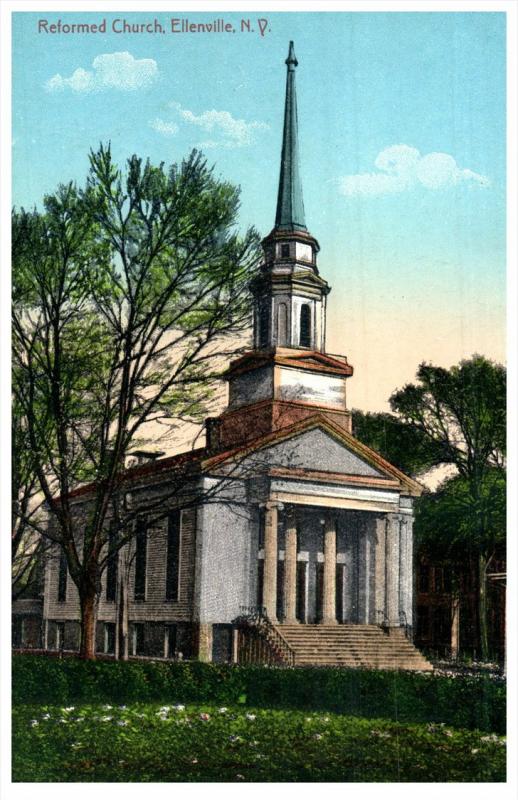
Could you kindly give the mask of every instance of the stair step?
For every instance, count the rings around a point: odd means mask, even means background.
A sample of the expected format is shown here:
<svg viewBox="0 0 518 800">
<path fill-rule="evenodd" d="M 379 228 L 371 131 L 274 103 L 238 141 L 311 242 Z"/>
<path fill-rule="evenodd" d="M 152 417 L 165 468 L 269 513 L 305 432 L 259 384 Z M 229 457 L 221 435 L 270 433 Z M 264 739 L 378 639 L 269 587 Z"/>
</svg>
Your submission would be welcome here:
<svg viewBox="0 0 518 800">
<path fill-rule="evenodd" d="M 432 667 L 404 634 L 402 630 L 392 628 L 389 634 L 376 626 L 364 624 L 350 624 L 330 625 L 298 623 L 298 624 L 279 625 L 277 629 L 292 648 L 296 665 L 334 666 L 356 668 L 426 670 L 432 670 Z"/>
</svg>

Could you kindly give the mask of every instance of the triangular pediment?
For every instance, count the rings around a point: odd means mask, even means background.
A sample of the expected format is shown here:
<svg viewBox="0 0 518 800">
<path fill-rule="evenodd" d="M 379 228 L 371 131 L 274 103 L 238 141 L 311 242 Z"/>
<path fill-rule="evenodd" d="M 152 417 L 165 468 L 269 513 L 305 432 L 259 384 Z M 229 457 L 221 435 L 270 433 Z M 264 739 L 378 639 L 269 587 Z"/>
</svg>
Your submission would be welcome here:
<svg viewBox="0 0 518 800">
<path fill-rule="evenodd" d="M 277 471 L 282 470 L 299 474 L 303 472 L 319 476 L 318 480 L 326 480 L 326 475 L 331 481 L 351 478 L 356 482 L 384 484 L 418 497 L 422 492 L 422 486 L 392 465 L 349 433 L 330 422 L 329 419 L 318 414 L 301 422 L 267 435 L 246 445 L 208 459 L 204 464 L 205 469 L 231 461 L 239 461 L 249 469 L 255 465 L 263 472 L 268 470 Z"/>
</svg>

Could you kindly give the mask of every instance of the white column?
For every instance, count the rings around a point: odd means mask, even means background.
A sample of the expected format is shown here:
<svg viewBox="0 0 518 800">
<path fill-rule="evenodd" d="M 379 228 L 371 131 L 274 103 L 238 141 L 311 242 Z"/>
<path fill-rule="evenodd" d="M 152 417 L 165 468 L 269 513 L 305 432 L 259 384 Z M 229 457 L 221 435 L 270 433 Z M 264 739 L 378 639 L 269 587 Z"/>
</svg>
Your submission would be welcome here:
<svg viewBox="0 0 518 800">
<path fill-rule="evenodd" d="M 385 516 L 376 516 L 374 521 L 375 537 L 375 617 L 374 622 L 381 625 L 384 621 L 386 613 L 386 588 L 385 584 L 386 580 L 386 521 Z"/>
<path fill-rule="evenodd" d="M 412 517 L 408 515 L 401 516 L 400 539 L 400 554 L 399 558 L 400 566 L 400 574 L 399 603 L 400 611 L 405 614 L 407 624 L 411 626 L 413 623 L 412 617 L 413 597 L 413 578 Z"/>
<path fill-rule="evenodd" d="M 284 586 L 285 610 L 285 616 L 284 623 L 291 624 L 297 622 L 296 615 L 296 587 L 297 565 L 297 534 L 295 514 L 291 511 L 287 516 L 285 538 Z"/>
<path fill-rule="evenodd" d="M 398 514 L 388 514 L 387 516 L 385 557 L 386 557 L 385 581 L 386 589 L 386 612 L 388 620 L 388 624 L 393 627 L 399 625 L 399 537 L 400 519 Z"/>
<path fill-rule="evenodd" d="M 324 532 L 324 565 L 323 588 L 323 624 L 334 624 L 337 622 L 336 617 L 336 529 L 334 517 L 326 516 Z"/>
<path fill-rule="evenodd" d="M 277 571 L 278 549 L 277 538 L 278 540 L 278 508 L 276 503 L 268 502 L 265 509 L 264 548 L 264 568 L 263 591 L 263 604 L 265 607 L 267 615 L 272 622 L 276 622 L 277 590 Z"/>
</svg>

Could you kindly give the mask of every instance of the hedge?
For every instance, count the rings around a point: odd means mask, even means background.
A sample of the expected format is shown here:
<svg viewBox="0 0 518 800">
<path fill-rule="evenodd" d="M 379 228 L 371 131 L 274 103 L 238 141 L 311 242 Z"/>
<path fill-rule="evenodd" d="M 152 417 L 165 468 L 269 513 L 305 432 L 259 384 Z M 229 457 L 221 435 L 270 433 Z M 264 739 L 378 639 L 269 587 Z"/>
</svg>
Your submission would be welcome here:
<svg viewBox="0 0 518 800">
<path fill-rule="evenodd" d="M 323 710 L 370 718 L 383 717 L 406 722 L 442 722 L 455 727 L 505 733 L 505 683 L 486 676 L 450 677 L 423 673 L 327 668 L 280 668 L 187 662 L 130 662 L 84 661 L 76 658 L 52 659 L 44 656 L 14 655 L 13 660 L 13 703 L 61 704 L 106 702 L 199 701 L 273 708 Z"/>
</svg>

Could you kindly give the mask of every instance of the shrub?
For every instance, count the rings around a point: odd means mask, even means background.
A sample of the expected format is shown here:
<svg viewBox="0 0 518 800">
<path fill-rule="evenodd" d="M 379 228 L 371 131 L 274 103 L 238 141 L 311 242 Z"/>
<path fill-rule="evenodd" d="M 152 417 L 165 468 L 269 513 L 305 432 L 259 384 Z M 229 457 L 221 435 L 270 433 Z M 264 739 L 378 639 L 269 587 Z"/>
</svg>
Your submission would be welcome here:
<svg viewBox="0 0 518 800">
<path fill-rule="evenodd" d="M 406 722 L 441 722 L 458 727 L 505 733 L 505 684 L 485 676 L 453 677 L 419 673 L 328 668 L 299 668 L 281 669 L 258 666 L 240 666 L 191 662 L 132 662 L 84 661 L 74 658 L 55 660 L 44 656 L 16 655 L 13 659 L 13 700 L 14 704 L 43 703 L 161 701 L 193 701 L 232 704 L 243 703 L 258 707 L 324 710 L 370 718 L 383 717 Z"/>
</svg>

